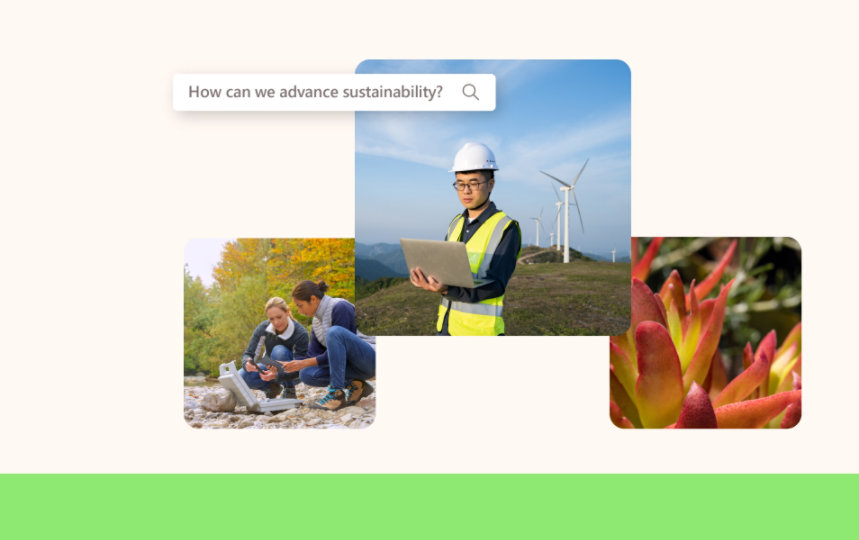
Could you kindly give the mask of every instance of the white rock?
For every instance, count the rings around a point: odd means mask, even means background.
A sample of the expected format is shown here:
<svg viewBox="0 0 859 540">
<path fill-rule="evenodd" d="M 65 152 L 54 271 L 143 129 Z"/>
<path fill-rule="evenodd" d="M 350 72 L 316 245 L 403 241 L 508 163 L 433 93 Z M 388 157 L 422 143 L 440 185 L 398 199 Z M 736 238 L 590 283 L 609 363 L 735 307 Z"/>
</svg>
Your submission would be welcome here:
<svg viewBox="0 0 859 540">
<path fill-rule="evenodd" d="M 202 407 L 207 410 L 218 412 L 231 412 L 235 410 L 236 404 L 235 397 L 228 390 L 221 388 L 205 395 L 202 400 Z"/>
<path fill-rule="evenodd" d="M 198 401 L 192 398 L 186 398 L 184 401 L 184 409 L 196 409 L 200 408 L 200 405 Z"/>
<path fill-rule="evenodd" d="M 345 422 L 349 421 L 345 419 L 346 416 L 355 417 L 360 416 L 366 413 L 365 409 L 361 407 L 355 406 L 349 406 L 342 409 L 337 412 L 338 416 Z"/>
</svg>

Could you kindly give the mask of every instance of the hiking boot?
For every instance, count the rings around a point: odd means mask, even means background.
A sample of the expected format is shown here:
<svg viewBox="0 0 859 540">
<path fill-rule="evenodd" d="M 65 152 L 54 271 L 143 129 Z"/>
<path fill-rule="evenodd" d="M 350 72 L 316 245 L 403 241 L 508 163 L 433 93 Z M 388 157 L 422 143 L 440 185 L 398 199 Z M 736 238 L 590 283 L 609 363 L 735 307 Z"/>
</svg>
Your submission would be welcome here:
<svg viewBox="0 0 859 540">
<path fill-rule="evenodd" d="M 348 393 L 347 401 L 351 404 L 355 403 L 372 394 L 374 390 L 372 386 L 365 381 L 359 380 L 355 380 L 347 387 Z"/>
<path fill-rule="evenodd" d="M 334 411 L 348 405 L 348 397 L 343 389 L 335 388 L 328 386 L 328 393 L 321 399 L 311 404 L 312 408 Z"/>
<path fill-rule="evenodd" d="M 277 398 L 281 391 L 281 385 L 275 381 L 271 381 L 265 391 L 266 398 L 271 399 Z"/>
<path fill-rule="evenodd" d="M 286 399 L 297 399 L 297 395 L 295 387 L 285 386 L 284 385 L 283 390 L 279 398 Z"/>
</svg>

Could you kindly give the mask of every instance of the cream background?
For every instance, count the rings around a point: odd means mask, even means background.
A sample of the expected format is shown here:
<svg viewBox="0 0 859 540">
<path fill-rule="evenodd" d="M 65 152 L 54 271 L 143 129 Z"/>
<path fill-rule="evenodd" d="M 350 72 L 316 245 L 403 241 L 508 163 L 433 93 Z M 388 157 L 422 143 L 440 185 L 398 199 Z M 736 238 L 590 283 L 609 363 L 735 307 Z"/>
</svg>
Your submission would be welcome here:
<svg viewBox="0 0 859 540">
<path fill-rule="evenodd" d="M 3 424 L 1 472 L 858 472 L 854 389 L 859 375 L 854 347 L 857 255 L 854 248 L 857 138 L 856 10 L 850 2 L 725 2 L 698 7 L 686 2 L 596 2 L 564 5 L 539 1 L 503 4 L 437 1 L 409 7 L 400 2 L 326 2 L 314 7 L 276 2 L 151 2 L 128 8 L 112 2 L 15 4 L 0 19 L 3 76 L 0 103 L 3 256 L 0 268 L 0 324 L 4 370 L 0 383 Z M 632 68 L 633 235 L 791 235 L 804 247 L 804 417 L 798 429 L 781 432 L 623 432 L 612 427 L 607 415 L 607 338 L 379 339 L 379 414 L 375 426 L 363 431 L 198 431 L 185 426 L 181 408 L 182 292 L 180 276 L 184 243 L 194 237 L 351 236 L 353 232 L 353 115 L 346 113 L 175 113 L 170 103 L 173 73 L 349 73 L 365 58 L 620 58 Z M 265 466 L 240 456 L 259 449 L 282 450 L 283 459 Z M 323 200 L 331 210 L 321 211 L 311 199 Z"/>
</svg>

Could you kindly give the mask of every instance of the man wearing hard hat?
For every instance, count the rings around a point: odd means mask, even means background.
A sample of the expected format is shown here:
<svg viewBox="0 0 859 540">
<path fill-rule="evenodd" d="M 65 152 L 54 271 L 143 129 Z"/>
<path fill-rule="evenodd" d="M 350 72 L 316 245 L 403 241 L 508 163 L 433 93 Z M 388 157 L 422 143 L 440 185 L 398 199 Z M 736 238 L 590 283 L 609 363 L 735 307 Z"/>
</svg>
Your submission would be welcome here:
<svg viewBox="0 0 859 540">
<path fill-rule="evenodd" d="M 506 286 L 513 273 L 521 247 L 521 232 L 518 223 L 496 208 L 489 198 L 494 186 L 494 171 L 498 170 L 493 152 L 483 143 L 468 142 L 457 152 L 451 172 L 455 173 L 454 187 L 465 210 L 450 222 L 445 241 L 465 243 L 471 269 L 475 279 L 488 280 L 486 284 L 473 288 L 443 285 L 431 277 L 427 278 L 419 268 L 412 269 L 410 277 L 412 283 L 416 286 L 442 295 L 436 328 L 440 335 L 500 335 L 504 333 L 504 322 L 502 318 L 503 300 Z"/>
</svg>

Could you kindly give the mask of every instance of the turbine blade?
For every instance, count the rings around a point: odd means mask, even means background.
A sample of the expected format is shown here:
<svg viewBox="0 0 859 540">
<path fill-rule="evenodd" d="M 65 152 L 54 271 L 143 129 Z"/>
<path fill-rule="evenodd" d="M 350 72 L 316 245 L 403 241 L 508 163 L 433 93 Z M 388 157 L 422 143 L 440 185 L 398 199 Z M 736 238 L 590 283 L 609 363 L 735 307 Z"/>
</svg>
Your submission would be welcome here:
<svg viewBox="0 0 859 540">
<path fill-rule="evenodd" d="M 543 171 L 538 171 L 553 179 L 558 182 L 567 187 L 571 187 L 570 185 L 566 183 L 554 176 L 547 173 Z"/>
<path fill-rule="evenodd" d="M 580 218 L 580 222 L 582 227 L 582 232 L 584 232 L 584 228 L 583 224 L 582 217 L 579 206 L 576 199 L 574 190 L 572 190 L 572 194 L 575 202 L 577 204 L 575 204 L 578 214 Z"/>
<path fill-rule="evenodd" d="M 553 191 L 556 195 L 557 200 L 558 198 L 558 202 L 563 203 L 563 201 L 561 197 L 560 196 L 559 192 L 555 186 L 555 185 L 550 183 L 550 184 L 553 189 Z"/>
<path fill-rule="evenodd" d="M 589 157 L 575 178 L 572 183 L 572 186 L 575 186 L 576 183 L 579 179 L 582 173 L 589 161 Z"/>
</svg>

